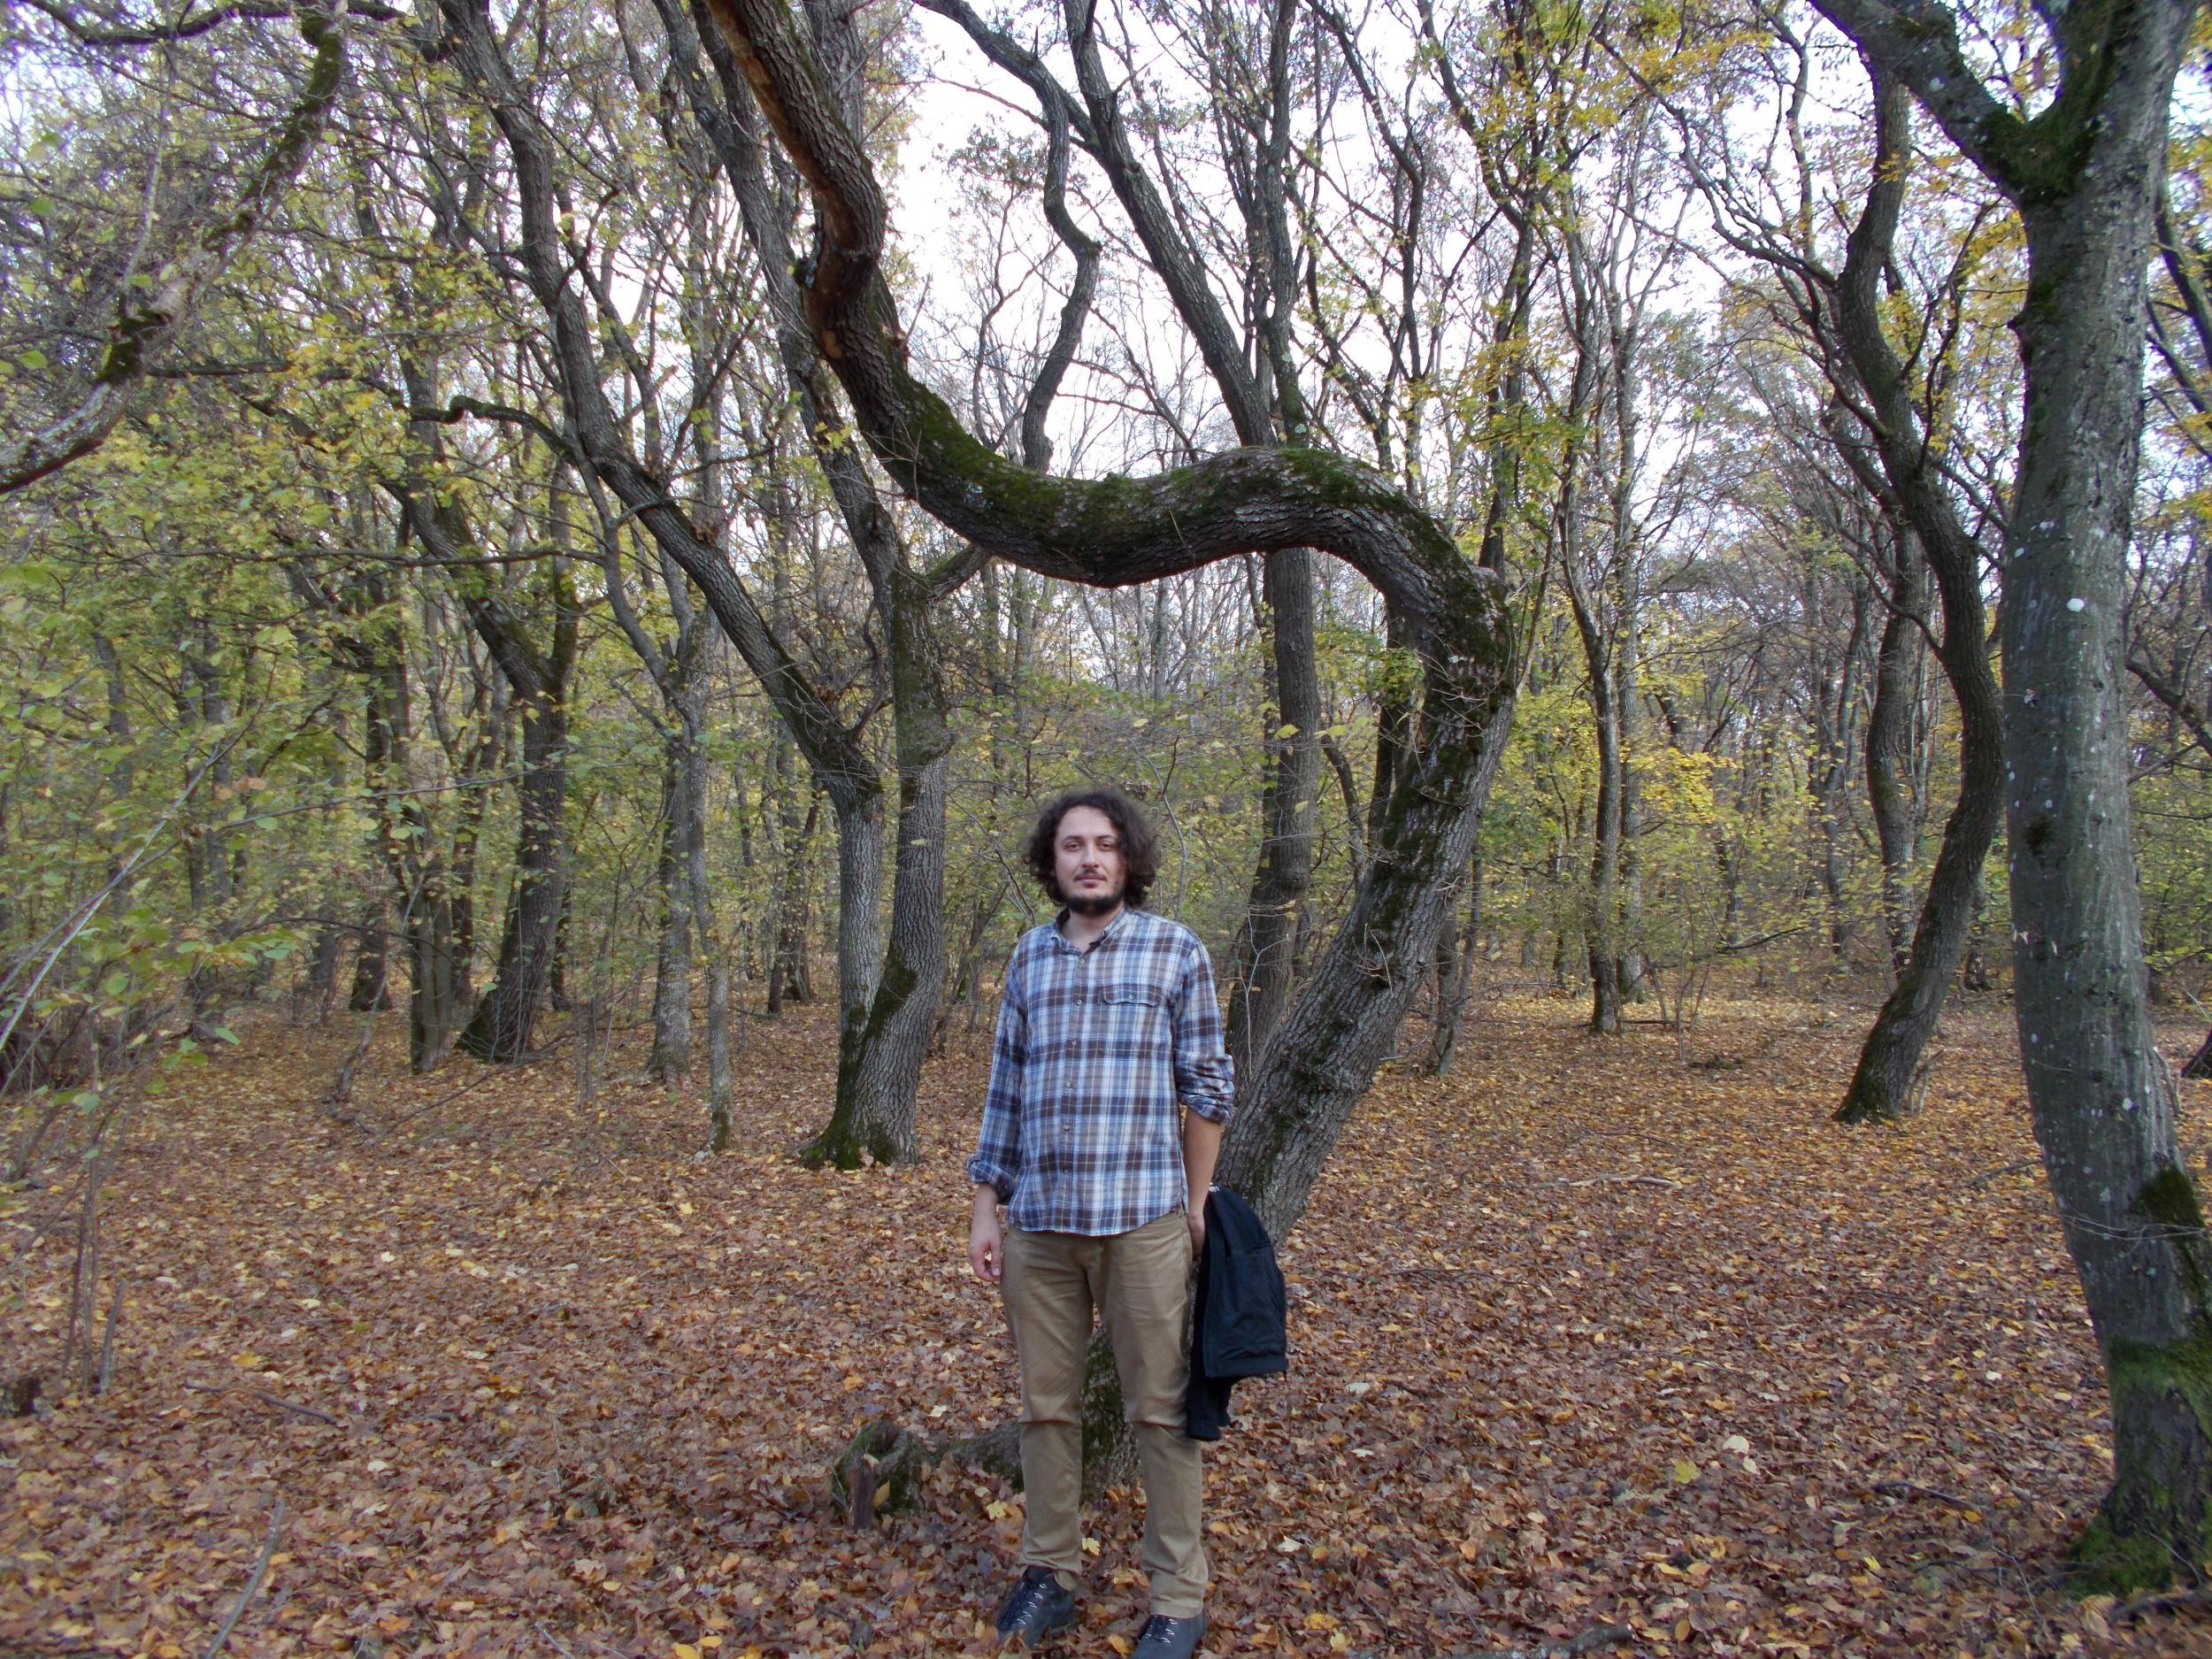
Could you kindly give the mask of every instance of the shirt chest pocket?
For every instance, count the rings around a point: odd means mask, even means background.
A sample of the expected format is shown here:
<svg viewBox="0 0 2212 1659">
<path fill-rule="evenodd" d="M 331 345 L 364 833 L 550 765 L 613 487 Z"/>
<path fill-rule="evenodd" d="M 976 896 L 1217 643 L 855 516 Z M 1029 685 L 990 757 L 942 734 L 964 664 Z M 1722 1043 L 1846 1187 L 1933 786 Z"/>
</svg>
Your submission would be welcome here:
<svg viewBox="0 0 2212 1659">
<path fill-rule="evenodd" d="M 1164 1048 L 1169 1025 L 1165 995 L 1158 986 L 1128 982 L 1099 987 L 1093 995 L 1092 1025 L 1097 1040 L 1111 1057 L 1146 1057 Z"/>
</svg>

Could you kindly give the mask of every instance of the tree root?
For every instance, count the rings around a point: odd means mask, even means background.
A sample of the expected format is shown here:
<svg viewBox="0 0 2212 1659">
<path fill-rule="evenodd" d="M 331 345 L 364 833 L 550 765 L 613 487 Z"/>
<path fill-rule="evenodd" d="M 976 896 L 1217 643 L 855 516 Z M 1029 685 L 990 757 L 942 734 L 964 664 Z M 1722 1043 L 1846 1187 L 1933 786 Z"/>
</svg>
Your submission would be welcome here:
<svg viewBox="0 0 2212 1659">
<path fill-rule="evenodd" d="M 831 1504 L 855 1529 L 872 1529 L 881 1514 L 913 1508 L 918 1497 L 919 1477 L 933 1465 L 950 1459 L 1011 1479 L 1018 1486 L 1020 1479 L 1018 1428 L 1008 1423 L 975 1436 L 932 1442 L 886 1417 L 869 1421 L 854 1435 L 829 1470 L 828 1494 Z"/>
</svg>

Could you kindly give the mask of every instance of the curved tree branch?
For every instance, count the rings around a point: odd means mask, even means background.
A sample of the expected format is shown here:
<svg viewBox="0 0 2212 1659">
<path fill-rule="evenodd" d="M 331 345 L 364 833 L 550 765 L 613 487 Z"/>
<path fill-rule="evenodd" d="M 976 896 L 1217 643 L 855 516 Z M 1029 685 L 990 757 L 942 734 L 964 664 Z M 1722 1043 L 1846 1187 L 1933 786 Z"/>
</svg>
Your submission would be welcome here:
<svg viewBox="0 0 2212 1659">
<path fill-rule="evenodd" d="M 1415 748 L 1394 779 L 1367 873 L 1343 926 L 1248 1083 L 1221 1166 L 1225 1179 L 1241 1185 L 1279 1237 L 1295 1222 L 1323 1160 L 1390 1044 L 1433 949 L 1451 877 L 1465 865 L 1513 697 L 1511 630 L 1499 581 L 1466 561 L 1443 527 L 1371 468 L 1314 449 L 1240 449 L 1154 476 L 1081 480 L 1038 476 L 979 442 L 911 372 L 895 306 L 881 272 L 887 211 L 864 151 L 829 97 L 803 30 L 785 0 L 706 0 L 761 108 L 814 194 L 818 236 L 803 296 L 808 325 L 844 388 L 862 432 L 896 482 L 941 522 L 1028 570 L 1097 586 L 1121 587 L 1237 555 L 1310 546 L 1334 553 L 1363 572 L 1402 617 L 1424 673 Z"/>
</svg>

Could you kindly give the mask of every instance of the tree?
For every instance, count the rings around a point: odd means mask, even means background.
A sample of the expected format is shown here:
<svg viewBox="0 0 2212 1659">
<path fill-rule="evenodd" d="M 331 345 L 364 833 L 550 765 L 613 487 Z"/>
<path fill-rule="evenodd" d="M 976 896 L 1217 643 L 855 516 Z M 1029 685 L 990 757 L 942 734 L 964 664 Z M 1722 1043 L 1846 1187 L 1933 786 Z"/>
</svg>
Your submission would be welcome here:
<svg viewBox="0 0 2212 1659">
<path fill-rule="evenodd" d="M 2047 104 L 2032 115 L 1998 98 L 1965 58 L 1954 12 L 1931 1 L 1815 0 L 1820 10 L 1855 41 L 1878 74 L 1900 81 L 2019 214 L 2028 251 L 2027 296 L 2015 325 L 2025 372 L 2024 427 L 2002 573 L 2003 709 L 2016 1015 L 2036 1135 L 2106 1363 L 2114 1424 L 2115 1482 L 2077 1551 L 2086 1572 L 2119 1584 L 2161 1582 L 2212 1550 L 2212 1256 L 2196 1192 L 2176 1148 L 2174 1097 L 2150 1034 L 2129 799 L 2123 617 L 2139 447 L 2147 282 L 2174 83 L 2195 9 L 2193 0 L 2114 0 L 2042 13 L 2059 80 Z"/>
<path fill-rule="evenodd" d="M 1900 349 L 1878 294 L 1884 273 L 1898 270 L 1897 242 L 1912 157 L 1908 96 L 1901 82 L 1876 73 L 1872 151 L 1863 196 L 1838 267 L 1824 263 L 1803 214 L 1764 218 L 1735 167 L 1709 171 L 1693 147 L 1690 165 L 1728 241 L 1771 270 L 1834 395 L 1822 423 L 1828 442 L 1884 522 L 1883 547 L 1869 546 L 1863 561 L 1880 576 L 1887 596 L 1864 749 L 1891 917 L 1896 980 L 1868 1033 L 1837 1117 L 1843 1122 L 1887 1121 L 1902 1114 L 1913 1095 L 1924 1054 L 1965 954 L 1983 869 L 2003 814 L 2001 714 L 1996 678 L 1988 658 L 1982 555 L 1938 441 L 1945 382 L 1955 377 L 1961 298 L 1978 255 L 1981 212 L 1966 226 L 1939 293 L 1914 309 L 1913 334 Z M 1899 947 L 1902 810 L 1895 757 L 1903 638 L 1925 630 L 1924 564 L 1943 618 L 1934 648 L 1959 712 L 1959 787 L 1907 946 Z M 1787 124 L 1797 176 L 1810 175 L 1806 137 L 1794 112 Z M 1786 36 L 1799 85 L 1810 73 L 1810 43 Z"/>
<path fill-rule="evenodd" d="M 1383 811 L 1383 834 L 1349 914 L 1249 1081 L 1224 1156 L 1223 1178 L 1240 1184 L 1279 1237 L 1294 1225 L 1328 1149 L 1393 1040 L 1443 923 L 1444 876 L 1464 866 L 1511 705 L 1510 627 L 1497 581 L 1465 560 L 1436 523 L 1367 467 L 1310 448 L 1240 449 L 1150 477 L 1039 478 L 979 443 L 910 369 L 896 309 L 881 272 L 887 212 L 870 161 L 827 96 L 820 69 L 792 13 L 777 0 L 710 0 L 710 9 L 775 132 L 813 191 L 818 233 L 802 294 L 807 323 L 845 390 L 859 427 L 887 473 L 942 523 L 1025 568 L 1103 587 L 1141 581 L 1238 554 L 1307 546 L 1335 552 L 1365 573 L 1402 615 L 1423 669 L 1415 743 Z"/>
<path fill-rule="evenodd" d="M 115 318 L 87 385 L 70 404 L 32 430 L 0 443 L 0 495 L 19 489 L 97 449 L 123 420 L 132 396 L 190 320 L 203 296 L 281 199 L 316 143 L 342 86 L 346 62 L 346 0 L 335 0 L 329 11 L 303 10 L 298 16 L 299 33 L 313 52 L 301 89 L 233 202 L 184 231 L 178 251 L 150 272 L 139 270 L 135 253 L 123 271 L 114 296 Z M 172 38 L 168 32 L 92 29 L 60 13 L 73 35 L 90 46 L 111 49 L 145 48 Z"/>
</svg>

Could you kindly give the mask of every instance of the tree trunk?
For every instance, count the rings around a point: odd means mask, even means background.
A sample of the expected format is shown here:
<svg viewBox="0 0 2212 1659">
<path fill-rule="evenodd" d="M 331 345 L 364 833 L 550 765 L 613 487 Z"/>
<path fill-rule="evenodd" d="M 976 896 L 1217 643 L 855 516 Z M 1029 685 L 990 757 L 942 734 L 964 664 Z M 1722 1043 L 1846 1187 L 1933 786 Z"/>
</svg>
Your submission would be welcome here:
<svg viewBox="0 0 2212 1659">
<path fill-rule="evenodd" d="M 1944 620 L 1937 653 L 1960 715 L 1960 791 L 1945 830 L 1904 963 L 1865 1041 L 1837 1118 L 1846 1124 L 1890 1120 L 1905 1110 L 1982 904 L 1982 872 L 2003 813 L 2003 730 L 1997 680 L 1988 658 L 1981 555 L 1931 456 L 1902 361 L 1884 331 L 1878 281 L 1889 265 L 1909 162 L 1909 104 L 1901 82 L 1877 75 L 1876 158 L 1866 205 L 1849 238 L 1845 263 L 1833 290 L 1834 337 L 1829 370 L 1854 405 L 1869 412 L 1874 457 L 1841 426 L 1831 426 L 1837 448 L 1868 493 L 1879 500 L 1894 529 L 1901 577 L 1915 549 L 1925 559 Z M 1925 595 L 1901 580 L 1893 584 L 1892 629 L 1906 611 L 1905 598 L 1924 608 Z M 1870 781 L 1874 778 L 1877 750 L 1891 748 L 1869 729 Z M 1893 697 L 1878 687 L 1875 719 Z M 1887 664 L 1891 630 L 1885 630 L 1882 662 Z M 1877 790 L 1878 825 L 1885 810 Z"/>
<path fill-rule="evenodd" d="M 2116 1582 L 2160 1581 L 2212 1549 L 2212 1261 L 2195 1190 L 2177 1152 L 2173 1101 L 2149 1025 L 2131 818 L 2124 638 L 2127 552 L 2139 454 L 2145 286 L 2170 68 L 2159 86 L 2156 109 L 2095 117 L 2150 133 L 2132 157 L 2098 140 L 2078 186 L 2054 201 L 2023 203 L 2030 262 L 2028 298 L 2015 325 L 2026 369 L 2025 423 L 2001 613 L 2016 1017 L 2037 1136 L 2108 1366 L 2115 1434 L 2115 1482 L 2083 1549 L 2087 1564 Z"/>
<path fill-rule="evenodd" d="M 769 955 L 766 969 L 765 1014 L 778 1018 L 786 1002 L 803 1003 L 812 1000 L 809 949 L 811 928 L 812 850 L 820 813 L 822 795 L 810 789 L 805 818 L 799 818 L 796 812 L 797 785 L 795 778 L 787 774 L 779 804 L 779 830 L 782 853 L 767 941 Z"/>
<path fill-rule="evenodd" d="M 918 1156 L 914 1101 L 943 975 L 943 886 L 946 795 L 952 741 L 926 595 L 918 581 L 901 571 L 891 582 L 887 620 L 893 673 L 893 710 L 900 794 L 889 939 L 864 1011 L 863 1027 L 841 1045 L 837 1096 L 830 1122 L 801 1155 L 809 1164 L 856 1168 L 864 1162 L 910 1163 Z M 875 880 L 880 881 L 880 841 L 873 849 Z M 876 888 L 865 899 L 873 921 Z M 879 796 L 874 833 L 880 836 Z M 864 942 L 873 962 L 873 936 Z M 841 960 L 841 988 L 849 978 Z M 848 948 L 841 925 L 841 954 Z"/>
<path fill-rule="evenodd" d="M 732 1128 L 729 1108 L 732 1088 L 732 1010 L 730 953 L 716 924 L 708 872 L 705 803 L 707 796 L 707 757 L 698 732 L 694 730 L 687 748 L 691 775 L 687 789 L 696 810 L 690 816 L 690 837 L 685 850 L 693 911 L 693 928 L 707 972 L 708 1109 L 710 1151 L 720 1152 L 728 1147 Z"/>
<path fill-rule="evenodd" d="M 565 801 L 567 775 L 567 741 L 565 674 L 532 696 L 518 695 L 521 720 L 520 823 L 514 887 L 507 910 L 494 979 L 459 1040 L 460 1047 L 480 1060 L 503 1064 L 520 1063 L 531 1053 L 535 1025 L 549 990 L 557 933 L 565 900 Z"/>
<path fill-rule="evenodd" d="M 1440 934 L 1436 956 L 1438 1004 L 1425 1068 L 1430 1075 L 1440 1079 L 1450 1073 L 1472 987 L 1473 966 L 1481 926 L 1483 863 L 1479 854 L 1472 861 L 1467 879 L 1467 907 L 1463 929 L 1455 945 L 1449 927 Z"/>
<path fill-rule="evenodd" d="M 680 1080 L 689 1069 L 692 1035 L 691 986 L 694 905 L 689 856 L 694 824 L 702 808 L 692 799 L 689 744 L 680 726 L 673 726 L 663 740 L 662 833 L 657 866 L 659 922 L 653 1012 L 653 1041 L 647 1064 L 648 1076 L 664 1086 Z"/>
<path fill-rule="evenodd" d="M 1913 670 L 1924 607 L 1916 546 L 1909 533 L 1893 536 L 1893 565 L 1886 573 L 1889 588 L 1887 613 L 1877 651 L 1872 701 L 1865 733 L 1864 762 L 1870 813 L 1874 822 L 1882 870 L 1883 908 L 1893 972 L 1901 976 L 1906 964 L 1910 922 L 1907 895 L 1915 853 L 1912 793 L 1908 781 L 1917 678 Z"/>
<path fill-rule="evenodd" d="M 348 1002 L 349 1012 L 380 1011 L 390 1008 L 388 949 L 386 910 L 380 902 L 366 908 L 357 934 L 358 941 Z"/>
<path fill-rule="evenodd" d="M 1602 662 L 1594 662 L 1592 698 L 1596 707 L 1598 787 L 1592 863 L 1587 952 L 1592 988 L 1589 1029 L 1598 1034 L 1617 1034 L 1621 1031 L 1624 995 L 1620 937 L 1620 870 L 1624 770 L 1615 699 Z"/>
<path fill-rule="evenodd" d="M 1263 577 L 1278 707 L 1267 741 L 1276 758 L 1263 799 L 1266 826 L 1235 958 L 1228 999 L 1226 1046 L 1239 1076 L 1247 1076 L 1290 999 L 1298 956 L 1298 932 L 1312 873 L 1319 779 L 1320 699 L 1314 643 L 1314 575 L 1311 551 L 1298 548 L 1269 555 Z"/>
<path fill-rule="evenodd" d="M 1891 1120 L 1904 1112 L 1924 1055 L 1959 971 L 1979 901 L 1983 868 L 2003 812 L 2004 765 L 2002 718 L 1996 680 L 1987 658 L 1979 560 L 1964 538 L 1961 549 L 1935 565 L 1946 620 L 1939 654 L 1961 713 L 1959 792 L 1943 835 L 1903 965 L 1863 1044 L 1837 1119 L 1847 1124 Z"/>
<path fill-rule="evenodd" d="M 443 1059 L 453 1041 L 455 1031 L 468 1012 L 464 965 L 455 932 L 455 916 L 443 868 L 434 849 L 426 847 L 418 858 L 416 882 L 402 932 L 411 972 L 410 1020 L 410 1064 L 416 1072 L 429 1071 Z"/>
</svg>

